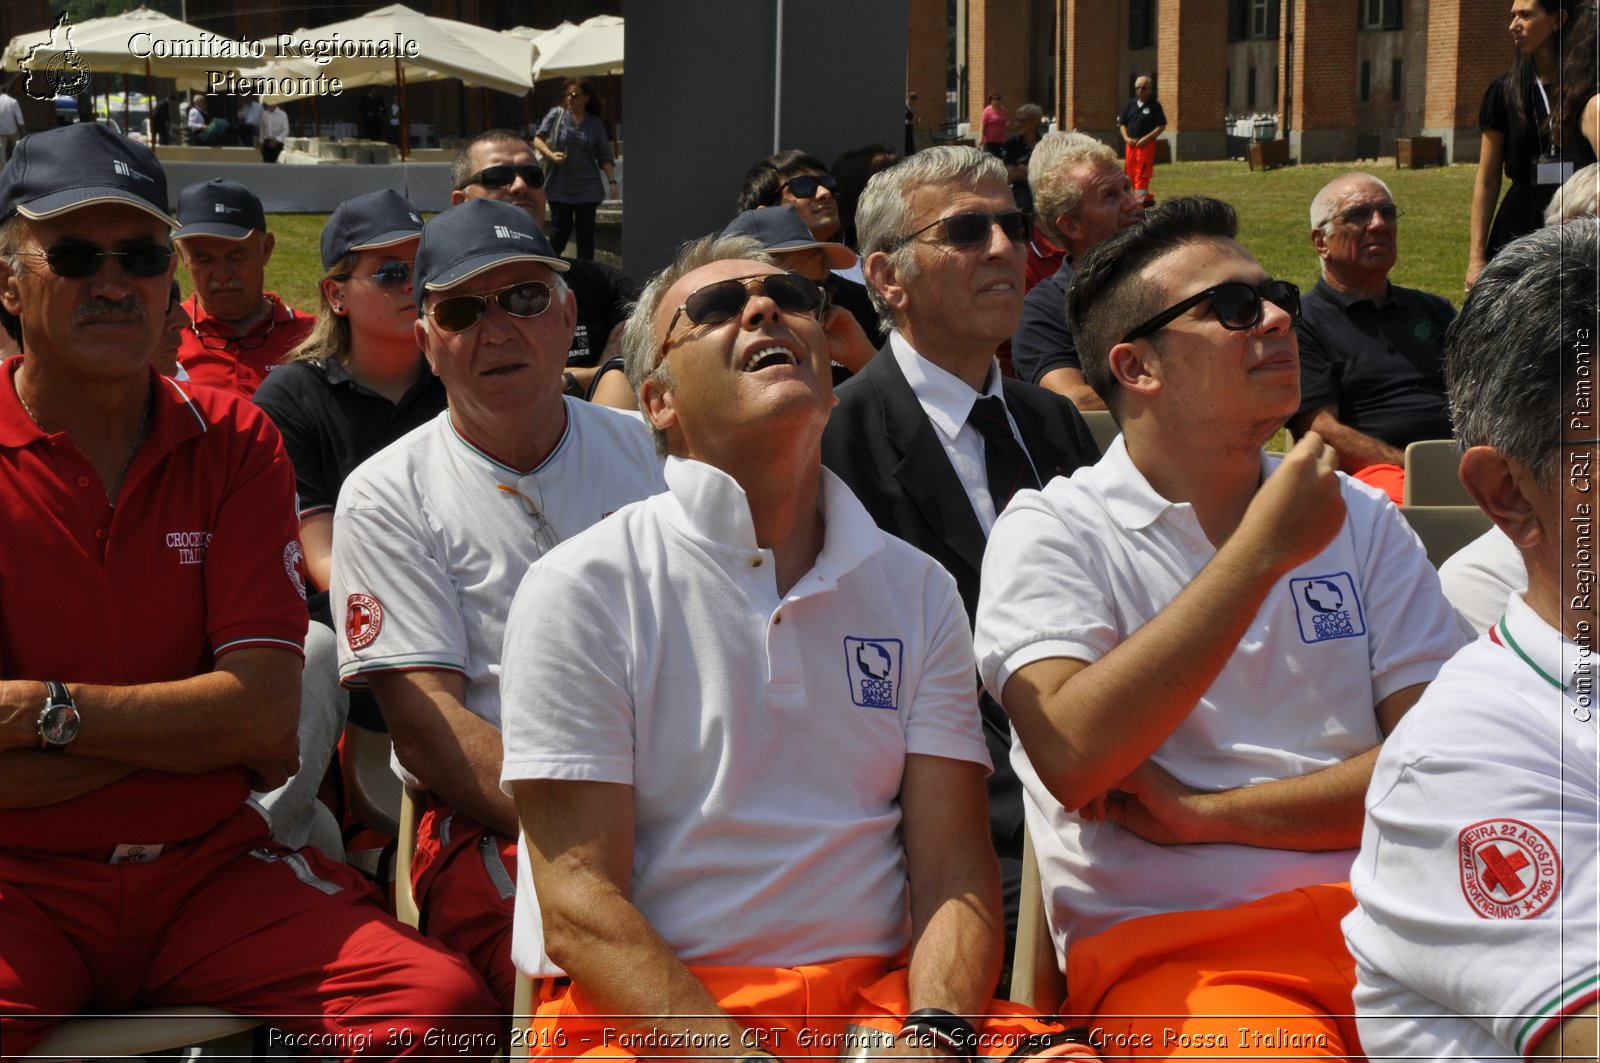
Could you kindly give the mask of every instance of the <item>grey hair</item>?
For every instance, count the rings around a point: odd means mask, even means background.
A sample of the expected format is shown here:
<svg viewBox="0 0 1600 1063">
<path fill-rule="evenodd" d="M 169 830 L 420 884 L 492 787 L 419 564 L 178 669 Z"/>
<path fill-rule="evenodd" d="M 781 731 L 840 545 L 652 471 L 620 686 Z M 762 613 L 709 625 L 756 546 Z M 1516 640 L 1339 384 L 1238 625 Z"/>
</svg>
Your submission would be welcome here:
<svg viewBox="0 0 1600 1063">
<path fill-rule="evenodd" d="M 1361 171 L 1352 171 L 1336 178 L 1324 185 L 1314 197 L 1311 203 L 1309 212 L 1311 228 L 1321 230 L 1325 236 L 1331 231 L 1329 227 L 1333 219 L 1329 215 L 1332 209 L 1333 198 L 1332 191 L 1336 185 L 1353 177 L 1365 178 L 1379 186 L 1392 203 L 1394 198 L 1389 186 L 1379 178 Z"/>
<path fill-rule="evenodd" d="M 1600 215 L 1600 164 L 1590 164 L 1575 172 L 1558 190 L 1545 211 L 1544 225 L 1562 224 L 1580 218 Z"/>
<path fill-rule="evenodd" d="M 654 320 L 667 291 L 690 272 L 722 260 L 746 260 L 771 265 L 778 265 L 756 238 L 741 235 L 725 237 L 715 233 L 681 245 L 672 261 L 650 279 L 631 308 L 620 340 L 628 379 L 637 399 L 644 381 L 653 378 L 670 390 L 673 386 L 669 364 L 661 357 L 666 336 L 656 337 Z M 666 435 L 650 423 L 650 428 L 659 456 L 668 454 Z"/>
<path fill-rule="evenodd" d="M 1056 217 L 1076 211 L 1082 203 L 1083 189 L 1074 172 L 1084 163 L 1118 164 L 1117 156 L 1109 146 L 1091 136 L 1074 131 L 1070 132 L 1053 132 L 1043 137 L 1034 148 L 1028 164 L 1028 182 L 1034 197 L 1036 223 L 1058 247 L 1065 247 L 1065 240 L 1055 226 Z"/>
<path fill-rule="evenodd" d="M 1014 116 L 1019 122 L 1025 118 L 1034 118 L 1043 119 L 1043 108 L 1034 103 L 1025 103 L 1016 108 Z"/>
<path fill-rule="evenodd" d="M 0 222 L 0 257 L 12 273 L 23 273 L 21 253 L 29 235 L 26 219 L 19 212 Z"/>
<path fill-rule="evenodd" d="M 875 252 L 885 252 L 901 282 L 914 280 L 918 273 L 913 248 L 907 239 L 912 221 L 910 199 L 913 192 L 924 187 L 963 185 L 975 189 L 984 181 L 1007 182 L 1005 167 L 999 159 L 974 147 L 945 145 L 927 148 L 872 176 L 858 201 L 855 216 L 859 257 L 863 264 Z M 891 308 L 868 279 L 867 291 L 883 325 L 890 329 L 897 325 Z"/>
<path fill-rule="evenodd" d="M 1545 489 L 1559 466 L 1560 443 L 1579 398 L 1593 395 L 1596 382 L 1596 347 L 1600 335 L 1600 218 L 1540 229 L 1503 247 L 1481 273 L 1464 307 L 1446 332 L 1445 373 L 1455 439 L 1462 449 L 1486 444 L 1528 466 Z M 1592 424 L 1582 433 L 1593 436 Z"/>
</svg>

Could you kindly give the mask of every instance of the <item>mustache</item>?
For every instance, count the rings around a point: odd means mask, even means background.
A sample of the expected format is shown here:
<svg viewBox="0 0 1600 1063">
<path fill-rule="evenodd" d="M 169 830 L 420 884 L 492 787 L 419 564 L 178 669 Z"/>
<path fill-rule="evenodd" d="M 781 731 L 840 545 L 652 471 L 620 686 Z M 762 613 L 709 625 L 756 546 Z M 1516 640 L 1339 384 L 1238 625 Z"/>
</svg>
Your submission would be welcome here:
<svg viewBox="0 0 1600 1063">
<path fill-rule="evenodd" d="M 114 300 L 102 297 L 92 297 L 79 304 L 73 311 L 71 320 L 74 325 L 82 324 L 94 319 L 104 317 L 129 317 L 142 322 L 146 317 L 146 309 L 142 300 L 135 296 L 131 295 L 121 300 Z"/>
</svg>

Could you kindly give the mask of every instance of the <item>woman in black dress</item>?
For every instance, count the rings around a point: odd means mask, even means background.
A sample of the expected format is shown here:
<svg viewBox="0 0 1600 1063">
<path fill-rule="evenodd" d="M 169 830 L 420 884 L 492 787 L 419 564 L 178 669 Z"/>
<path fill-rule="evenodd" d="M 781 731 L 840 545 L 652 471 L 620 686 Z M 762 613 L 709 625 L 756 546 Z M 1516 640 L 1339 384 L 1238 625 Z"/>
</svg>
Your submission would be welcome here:
<svg viewBox="0 0 1600 1063">
<path fill-rule="evenodd" d="M 1489 86 L 1479 111 L 1482 142 L 1471 213 L 1471 244 L 1465 286 L 1469 291 L 1482 267 L 1504 244 L 1541 226 L 1545 207 L 1561 183 L 1576 170 L 1596 161 L 1596 146 L 1600 139 L 1600 97 L 1596 97 L 1596 20 L 1594 0 L 1513 0 L 1509 30 L 1518 52 L 1510 71 Z M 1494 208 L 1502 171 L 1512 183 L 1496 212 Z"/>
</svg>

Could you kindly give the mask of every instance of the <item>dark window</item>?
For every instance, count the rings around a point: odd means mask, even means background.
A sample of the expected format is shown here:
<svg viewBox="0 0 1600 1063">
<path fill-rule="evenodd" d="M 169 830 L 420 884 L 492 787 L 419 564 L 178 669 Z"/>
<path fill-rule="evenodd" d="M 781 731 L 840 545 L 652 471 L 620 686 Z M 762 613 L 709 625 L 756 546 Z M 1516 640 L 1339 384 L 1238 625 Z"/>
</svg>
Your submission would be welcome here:
<svg viewBox="0 0 1600 1063">
<path fill-rule="evenodd" d="M 1248 19 L 1249 13 L 1246 0 L 1228 0 L 1227 17 L 1227 38 L 1230 43 L 1244 39 L 1248 36 Z"/>
<path fill-rule="evenodd" d="M 1281 4 L 1280 0 L 1249 0 L 1248 36 L 1252 38 L 1274 38 L 1278 36 Z"/>
<path fill-rule="evenodd" d="M 1402 88 L 1403 84 L 1402 69 L 1402 59 L 1396 58 L 1391 61 L 1391 99 L 1397 101 L 1402 99 Z"/>
<path fill-rule="evenodd" d="M 1232 111 L 1232 99 L 1233 85 L 1232 68 L 1230 67 L 1225 70 L 1225 110 Z"/>
<path fill-rule="evenodd" d="M 1246 109 L 1255 109 L 1257 102 L 1257 73 L 1255 67 L 1247 68 L 1246 86 Z"/>
<path fill-rule="evenodd" d="M 1363 0 L 1361 9 L 1362 13 L 1362 29 L 1393 30 L 1402 28 L 1403 0 Z"/>
<path fill-rule="evenodd" d="M 1133 0 L 1129 5 L 1129 35 L 1128 46 L 1131 51 L 1151 47 L 1156 44 L 1155 33 L 1155 8 L 1156 0 Z"/>
<path fill-rule="evenodd" d="M 1359 100 L 1363 103 L 1370 102 L 1371 96 L 1371 60 L 1362 60 L 1360 67 L 1359 94 Z"/>
</svg>

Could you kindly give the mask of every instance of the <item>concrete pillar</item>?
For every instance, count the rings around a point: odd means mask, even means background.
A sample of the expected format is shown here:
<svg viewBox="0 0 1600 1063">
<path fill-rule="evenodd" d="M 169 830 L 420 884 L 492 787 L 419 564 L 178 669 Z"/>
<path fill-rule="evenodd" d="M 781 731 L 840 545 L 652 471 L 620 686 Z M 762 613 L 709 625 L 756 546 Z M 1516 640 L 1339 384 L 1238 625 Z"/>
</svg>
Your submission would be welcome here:
<svg viewBox="0 0 1600 1063">
<path fill-rule="evenodd" d="M 1285 81 L 1291 83 L 1288 129 L 1291 155 L 1303 163 L 1354 159 L 1356 154 L 1355 131 L 1357 88 L 1356 37 L 1359 17 L 1358 0 L 1286 0 L 1284 32 L 1293 36 L 1286 42 L 1292 71 Z"/>
<path fill-rule="evenodd" d="M 1514 52 L 1507 31 L 1508 5 L 1490 0 L 1431 0 L 1428 9 L 1427 91 L 1422 134 L 1442 138 L 1448 163 L 1477 161 L 1482 140 L 1477 120 L 1482 97 L 1489 83 L 1510 67 Z"/>
<path fill-rule="evenodd" d="M 1224 129 L 1227 43 L 1227 0 L 1160 0 L 1158 11 L 1158 50 L 1156 92 L 1168 119 L 1168 131 L 1161 138 L 1168 143 L 1173 161 L 1226 159 L 1226 142 Z"/>
<path fill-rule="evenodd" d="M 1113 15 L 1117 7 L 1085 0 L 1063 0 L 1061 23 L 1065 37 L 1063 69 L 1058 70 L 1060 110 L 1059 129 L 1076 129 L 1118 146 L 1119 156 L 1121 140 L 1117 133 L 1115 120 L 1124 100 L 1113 59 L 1121 52 L 1112 48 L 1116 41 L 1108 38 L 1107 26 L 1118 24 Z"/>
<path fill-rule="evenodd" d="M 1003 104 L 1011 115 L 1026 99 L 1029 55 L 1031 50 L 1028 0 L 968 0 L 968 68 L 967 105 L 973 140 L 981 145 L 981 115 L 989 92 L 1000 92 Z"/>
</svg>

